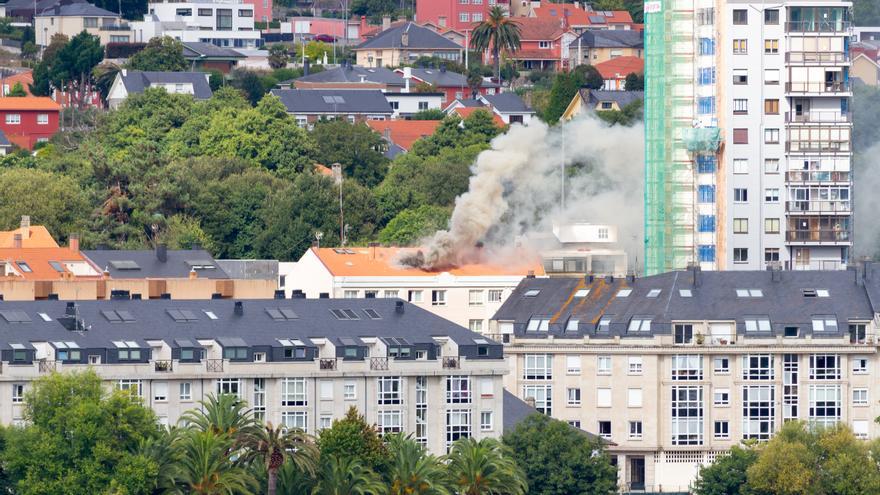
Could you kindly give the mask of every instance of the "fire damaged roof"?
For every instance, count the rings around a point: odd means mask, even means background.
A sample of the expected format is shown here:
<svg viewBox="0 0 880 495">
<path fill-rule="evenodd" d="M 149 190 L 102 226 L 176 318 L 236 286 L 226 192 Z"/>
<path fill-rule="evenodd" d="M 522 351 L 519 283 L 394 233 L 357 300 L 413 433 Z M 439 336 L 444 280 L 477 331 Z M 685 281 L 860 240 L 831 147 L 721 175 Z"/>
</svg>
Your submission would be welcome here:
<svg viewBox="0 0 880 495">
<path fill-rule="evenodd" d="M 748 337 L 767 338 L 785 335 L 787 329 L 798 328 L 797 337 L 811 335 L 815 338 L 845 336 L 850 322 L 869 322 L 880 309 L 880 270 L 870 266 L 867 271 L 770 271 L 702 272 L 698 270 L 678 271 L 642 278 L 577 278 L 528 278 L 523 280 L 494 316 L 498 322 L 512 322 L 515 335 L 540 338 L 552 335 L 557 338 L 607 337 L 640 338 L 671 334 L 673 322 L 701 321 L 736 322 L 736 334 Z M 634 328 L 634 321 L 650 321 L 646 328 Z M 824 330 L 813 330 L 816 320 L 823 320 Z"/>
</svg>

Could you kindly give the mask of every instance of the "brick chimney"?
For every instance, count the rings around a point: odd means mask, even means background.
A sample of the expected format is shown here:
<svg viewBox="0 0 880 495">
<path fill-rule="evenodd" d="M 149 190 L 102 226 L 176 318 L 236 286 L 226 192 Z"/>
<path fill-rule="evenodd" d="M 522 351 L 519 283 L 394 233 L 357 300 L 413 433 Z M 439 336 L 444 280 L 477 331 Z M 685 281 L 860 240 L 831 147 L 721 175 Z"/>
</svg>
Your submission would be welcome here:
<svg viewBox="0 0 880 495">
<path fill-rule="evenodd" d="M 20 225 L 23 237 L 28 239 L 30 236 L 30 227 L 31 223 L 29 215 L 22 215 Z"/>
<path fill-rule="evenodd" d="M 18 233 L 14 234 L 14 245 L 13 247 L 18 249 L 22 248 L 22 235 L 21 233 Z"/>
<path fill-rule="evenodd" d="M 361 16 L 360 21 L 359 30 L 359 34 L 362 36 L 367 31 L 368 27 L 366 16 Z"/>
<path fill-rule="evenodd" d="M 189 279 L 196 279 L 198 278 L 198 274 L 194 268 L 191 268 L 190 272 L 189 273 Z"/>
<path fill-rule="evenodd" d="M 387 16 L 387 15 L 382 17 L 382 31 L 384 31 L 390 28 L 391 26 L 391 20 L 390 16 Z"/>
<path fill-rule="evenodd" d="M 71 234 L 69 237 L 69 248 L 71 251 L 78 252 L 79 250 L 79 238 L 78 234 Z"/>
</svg>

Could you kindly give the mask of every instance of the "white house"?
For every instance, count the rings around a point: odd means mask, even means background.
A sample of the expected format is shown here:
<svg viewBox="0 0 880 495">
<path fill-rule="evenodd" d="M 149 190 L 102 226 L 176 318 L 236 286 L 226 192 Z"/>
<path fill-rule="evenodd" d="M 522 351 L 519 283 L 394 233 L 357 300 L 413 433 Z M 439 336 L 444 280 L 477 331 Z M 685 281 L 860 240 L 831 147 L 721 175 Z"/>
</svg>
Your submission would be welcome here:
<svg viewBox="0 0 880 495">
<path fill-rule="evenodd" d="M 107 99 L 110 108 L 116 109 L 130 94 L 142 93 L 146 88 L 164 88 L 168 93 L 177 94 L 188 94 L 199 100 L 211 99 L 212 93 L 209 83 L 209 74 L 201 72 L 147 72 L 122 69 L 117 75 L 108 93 Z"/>
<path fill-rule="evenodd" d="M 420 111 L 431 109 L 442 110 L 441 106 L 443 97 L 443 93 L 416 93 L 394 92 L 384 92 L 384 94 L 394 112 L 391 118 L 404 118 L 412 115 Z"/>
<path fill-rule="evenodd" d="M 145 42 L 156 36 L 170 36 L 183 42 L 203 42 L 222 47 L 245 48 L 255 48 L 261 45 L 261 33 L 254 28 L 254 11 L 252 5 L 244 3 L 240 0 L 219 0 L 215 1 L 183 2 L 155 2 L 148 5 L 149 10 L 143 20 L 131 23 L 134 41 Z"/>
</svg>

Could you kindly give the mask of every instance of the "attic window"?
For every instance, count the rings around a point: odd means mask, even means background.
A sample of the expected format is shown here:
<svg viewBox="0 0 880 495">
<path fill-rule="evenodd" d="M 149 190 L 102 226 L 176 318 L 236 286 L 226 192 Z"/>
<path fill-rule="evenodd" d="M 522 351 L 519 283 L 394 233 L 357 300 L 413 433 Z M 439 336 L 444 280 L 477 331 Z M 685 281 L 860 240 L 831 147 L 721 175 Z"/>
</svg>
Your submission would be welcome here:
<svg viewBox="0 0 880 495">
<path fill-rule="evenodd" d="M 527 327 L 527 331 L 532 332 L 547 332 L 549 328 L 549 318 L 531 318 L 528 323 Z"/>
<path fill-rule="evenodd" d="M 526 297 L 533 297 L 537 296 L 540 292 L 540 290 L 538 289 L 529 289 L 531 290 L 527 290 L 524 295 Z"/>
<path fill-rule="evenodd" d="M 297 347 L 297 346 L 301 347 L 305 345 L 301 340 L 295 339 L 277 339 L 280 345 L 284 347 Z"/>
<path fill-rule="evenodd" d="M 744 320 L 745 326 L 747 332 L 767 332 L 771 331 L 771 326 L 769 318 L 764 317 L 762 318 L 750 318 Z"/>
<path fill-rule="evenodd" d="M 101 313 L 108 321 L 114 323 L 129 322 L 133 322 L 136 320 L 133 316 L 129 311 L 123 310 L 102 310 Z"/>
<path fill-rule="evenodd" d="M 610 331 L 611 318 L 609 317 L 604 317 L 602 318 L 601 318 L 598 324 L 597 329 L 598 332 L 606 332 Z"/>
<path fill-rule="evenodd" d="M 52 318 L 46 313 L 38 313 L 42 320 L 46 322 L 52 321 Z"/>
<path fill-rule="evenodd" d="M 57 261 L 49 261 L 50 266 L 56 271 L 60 273 L 64 273 L 65 269 L 61 263 Z"/>
<path fill-rule="evenodd" d="M 333 249 L 336 254 L 355 254 L 354 250 L 349 249 L 339 248 L 335 248 Z"/>
<path fill-rule="evenodd" d="M 830 292 L 826 289 L 803 289 L 802 291 L 804 297 L 823 297 L 825 298 L 830 297 Z"/>
<path fill-rule="evenodd" d="M 589 293 L 591 289 L 578 289 L 574 295 L 575 298 L 582 298 L 586 297 Z"/>
<path fill-rule="evenodd" d="M 216 314 L 212 311 L 207 310 L 203 310 L 204 314 L 211 320 L 217 320 L 218 318 Z"/>
<path fill-rule="evenodd" d="M 837 317 L 833 315 L 816 315 L 812 317 L 812 328 L 814 332 L 836 332 L 838 329 Z"/>
<path fill-rule="evenodd" d="M 19 267 L 22 272 L 27 273 L 32 273 L 32 270 L 30 266 L 24 261 L 17 261 L 16 263 Z"/>
<path fill-rule="evenodd" d="M 53 346 L 57 349 L 78 349 L 80 348 L 77 343 L 70 341 L 59 342 L 61 341 L 57 342 L 52 342 Z"/>
<path fill-rule="evenodd" d="M 129 260 L 113 260 L 108 263 L 115 269 L 118 270 L 140 270 L 139 265 L 135 261 Z"/>
<path fill-rule="evenodd" d="M 758 298 L 763 297 L 763 293 L 761 289 L 736 289 L 736 293 L 737 297 L 746 298 Z"/>
<path fill-rule="evenodd" d="M 186 263 L 192 270 L 200 271 L 201 270 L 212 270 L 216 268 L 214 264 L 211 260 L 187 260 Z"/>
<path fill-rule="evenodd" d="M 660 294 L 662 290 L 663 289 L 652 289 L 647 293 L 646 297 L 649 298 L 657 298 Z"/>
<path fill-rule="evenodd" d="M 194 312 L 190 310 L 180 309 L 166 309 L 167 313 L 177 322 L 189 322 L 196 321 L 199 319 Z"/>
<path fill-rule="evenodd" d="M 685 298 L 691 298 L 692 296 L 692 291 L 689 289 L 680 289 L 679 292 L 680 297 Z"/>
<path fill-rule="evenodd" d="M 122 349 L 129 348 L 137 349 L 141 347 L 135 342 L 133 341 L 113 341 L 114 346 L 118 348 L 124 348 Z"/>
<path fill-rule="evenodd" d="M 298 319 L 298 315 L 292 310 L 288 308 L 265 308 L 266 311 L 273 320 L 278 321 L 287 321 L 294 320 Z"/>
<path fill-rule="evenodd" d="M 377 311 L 373 309 L 368 308 L 363 310 L 363 311 L 369 318 L 373 320 L 377 320 L 381 319 L 381 317 Z"/>
<path fill-rule="evenodd" d="M 630 320 L 630 323 L 627 330 L 630 332 L 649 332 L 651 329 L 651 318 L 643 318 L 635 317 Z"/>
<path fill-rule="evenodd" d="M 30 317 L 24 311 L 18 310 L 4 310 L 0 311 L 0 315 L 9 323 L 24 323 L 32 321 Z"/>
<path fill-rule="evenodd" d="M 624 298 L 629 297 L 632 292 L 632 289 L 626 288 L 624 289 L 620 289 L 617 294 L 618 299 L 619 298 Z"/>
<path fill-rule="evenodd" d="M 569 320 L 566 326 L 566 332 L 574 332 L 578 331 L 579 323 L 579 319 L 569 319 Z"/>
<path fill-rule="evenodd" d="M 476 339 L 472 339 L 475 344 L 482 345 L 488 345 L 489 343 L 487 340 L 480 338 Z"/>
<path fill-rule="evenodd" d="M 331 312 L 338 320 L 360 320 L 360 317 L 353 310 L 349 309 L 332 309 Z"/>
<path fill-rule="evenodd" d="M 344 104 L 345 102 L 344 98 L 340 96 L 323 96 L 323 101 L 328 104 Z"/>
</svg>

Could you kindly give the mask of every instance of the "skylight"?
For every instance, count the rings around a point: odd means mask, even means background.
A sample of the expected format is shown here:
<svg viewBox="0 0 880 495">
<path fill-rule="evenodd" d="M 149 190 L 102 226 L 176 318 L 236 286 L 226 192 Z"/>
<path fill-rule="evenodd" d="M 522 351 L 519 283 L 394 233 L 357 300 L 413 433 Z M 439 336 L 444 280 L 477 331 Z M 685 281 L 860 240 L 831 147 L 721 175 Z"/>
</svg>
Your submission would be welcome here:
<svg viewBox="0 0 880 495">
<path fill-rule="evenodd" d="M 803 297 L 821 297 L 825 298 L 830 297 L 830 293 L 828 289 L 802 289 Z"/>
<path fill-rule="evenodd" d="M 377 320 L 381 319 L 381 317 L 377 311 L 373 309 L 369 308 L 365 309 L 363 309 L 363 311 L 369 318 L 373 320 Z"/>
<path fill-rule="evenodd" d="M 771 326 L 769 318 L 750 318 L 744 320 L 747 333 L 748 332 L 767 332 L 771 331 Z"/>
<path fill-rule="evenodd" d="M 74 342 L 70 341 L 66 341 L 62 342 L 58 341 L 59 342 L 52 342 L 53 346 L 57 349 L 76 349 L 81 348 Z"/>
<path fill-rule="evenodd" d="M 586 297 L 589 293 L 591 289 L 578 289 L 574 295 L 575 298 L 582 298 Z"/>
<path fill-rule="evenodd" d="M 199 319 L 194 312 L 190 310 L 180 309 L 166 309 L 167 313 L 177 322 L 187 322 L 196 321 Z"/>
<path fill-rule="evenodd" d="M 663 289 L 652 289 L 647 293 L 646 297 L 651 298 L 657 298 L 660 294 L 662 290 Z"/>
<path fill-rule="evenodd" d="M 549 318 L 531 318 L 528 323 L 527 331 L 532 332 L 547 332 L 549 328 Z"/>
<path fill-rule="evenodd" d="M 611 317 L 604 317 L 602 318 L 601 318 L 598 324 L 597 331 L 604 332 L 606 332 L 610 330 Z"/>
<path fill-rule="evenodd" d="M 537 296 L 540 292 L 540 290 L 538 289 L 529 289 L 531 290 L 527 290 L 524 295 L 526 297 L 533 297 Z"/>
<path fill-rule="evenodd" d="M 217 320 L 218 318 L 216 314 L 212 311 L 207 310 L 203 310 L 204 314 L 211 320 Z"/>
<path fill-rule="evenodd" d="M 331 309 L 331 313 L 339 320 L 361 320 L 357 313 L 350 309 Z"/>
<path fill-rule="evenodd" d="M 692 296 L 692 291 L 689 289 L 680 289 L 679 292 L 680 297 L 687 298 L 691 298 Z"/>
<path fill-rule="evenodd" d="M 646 332 L 650 331 L 651 327 L 651 318 L 641 318 L 635 317 L 630 320 L 630 323 L 628 329 L 629 332 Z"/>
<path fill-rule="evenodd" d="M 63 266 L 60 262 L 56 261 L 49 261 L 50 266 L 56 271 L 60 273 L 64 273 L 66 271 L 65 270 Z"/>
<path fill-rule="evenodd" d="M 617 298 L 622 298 L 629 297 L 632 292 L 632 289 L 626 288 L 624 289 L 620 289 L 617 294 Z"/>
<path fill-rule="evenodd" d="M 47 322 L 52 321 L 51 317 L 46 313 L 38 313 L 42 320 Z"/>
<path fill-rule="evenodd" d="M 9 323 L 23 323 L 32 321 L 30 317 L 24 311 L 18 310 L 1 310 L 0 315 Z"/>
<path fill-rule="evenodd" d="M 115 269 L 120 270 L 139 270 L 140 268 L 138 264 L 134 261 L 130 260 L 112 260 L 108 263 Z"/>
<path fill-rule="evenodd" d="M 294 320 L 298 319 L 298 315 L 292 310 L 288 308 L 265 308 L 266 311 L 273 320 L 278 321 L 287 321 Z"/>
<path fill-rule="evenodd" d="M 567 332 L 575 332 L 578 330 L 579 324 L 579 319 L 570 319 L 567 324 L 566 329 Z"/>
<path fill-rule="evenodd" d="M 832 315 L 827 316 L 823 316 L 813 316 L 812 321 L 812 327 L 814 332 L 836 332 L 838 329 L 838 325 L 836 317 Z"/>
<path fill-rule="evenodd" d="M 758 298 L 763 297 L 763 293 L 761 289 L 736 289 L 736 293 L 737 297 L 746 298 Z"/>
<path fill-rule="evenodd" d="M 31 273 L 32 271 L 31 267 L 24 261 L 16 261 L 17 264 L 23 273 Z"/>
</svg>

